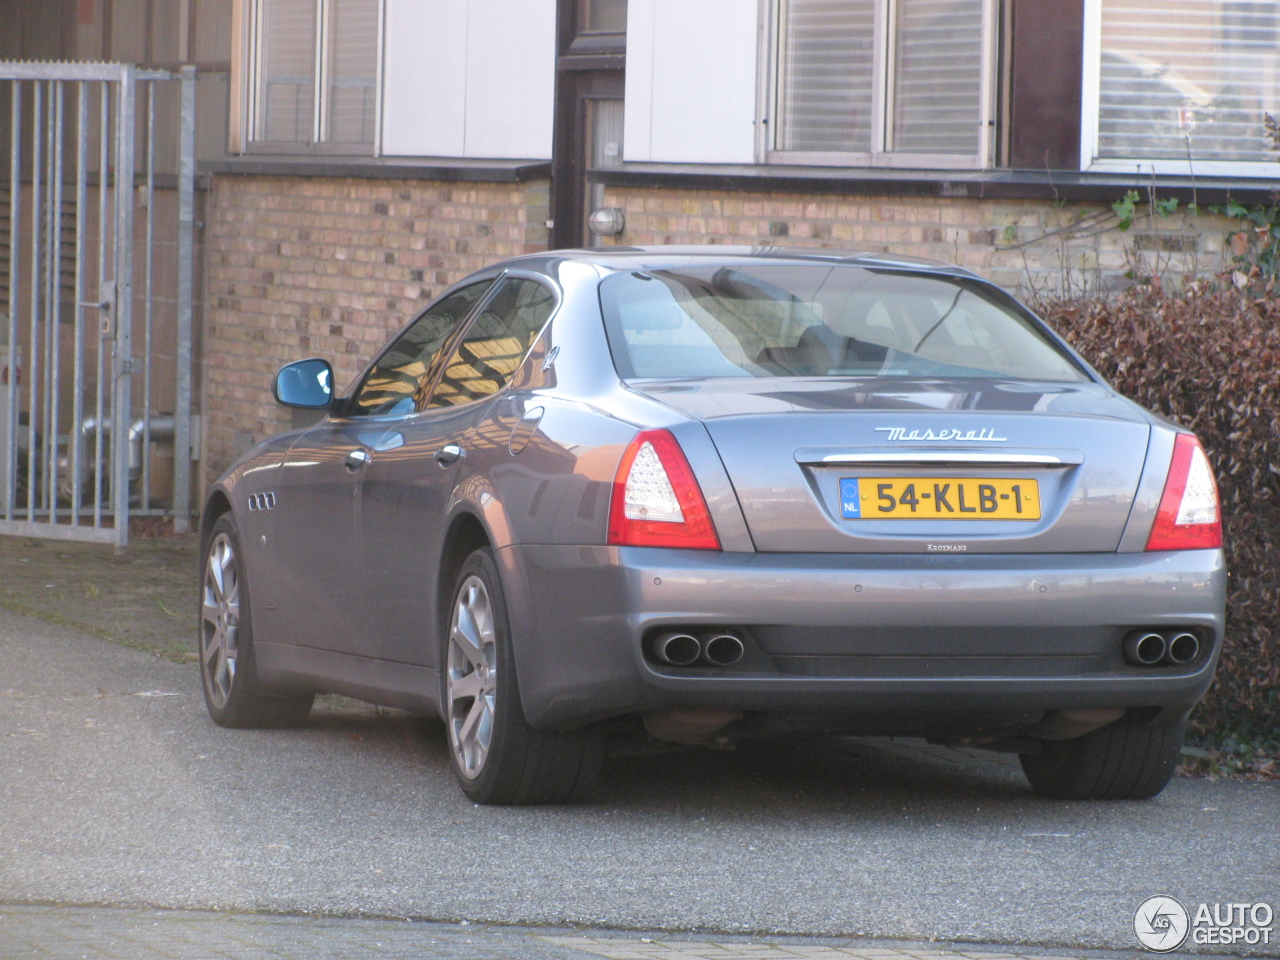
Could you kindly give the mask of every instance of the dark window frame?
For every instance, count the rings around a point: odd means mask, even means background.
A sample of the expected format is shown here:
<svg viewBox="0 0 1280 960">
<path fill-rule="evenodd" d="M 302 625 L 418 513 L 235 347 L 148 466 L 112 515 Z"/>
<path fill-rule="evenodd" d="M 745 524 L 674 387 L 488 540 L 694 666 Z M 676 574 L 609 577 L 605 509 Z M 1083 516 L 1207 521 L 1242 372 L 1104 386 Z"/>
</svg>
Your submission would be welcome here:
<svg viewBox="0 0 1280 960">
<path fill-rule="evenodd" d="M 554 112 L 551 209 L 553 224 L 550 243 L 556 248 L 578 247 L 588 242 L 582 228 L 585 221 L 585 194 L 593 177 L 586 164 L 587 128 L 584 101 L 595 98 L 620 99 L 624 93 L 626 33 L 584 33 L 579 30 L 580 0 L 557 0 L 557 69 Z"/>
<path fill-rule="evenodd" d="M 607 55 L 624 55 L 626 51 L 626 31 L 591 31 L 587 29 L 582 16 L 582 0 L 559 0 L 557 14 L 558 54 L 562 56 Z"/>
</svg>

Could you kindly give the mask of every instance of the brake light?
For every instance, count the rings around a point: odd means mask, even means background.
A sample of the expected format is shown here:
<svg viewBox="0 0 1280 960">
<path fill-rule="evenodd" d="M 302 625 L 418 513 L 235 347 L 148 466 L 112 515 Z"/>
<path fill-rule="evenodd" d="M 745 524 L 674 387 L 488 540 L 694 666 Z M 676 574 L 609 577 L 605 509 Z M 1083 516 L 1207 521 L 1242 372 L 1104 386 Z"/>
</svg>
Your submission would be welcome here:
<svg viewBox="0 0 1280 960">
<path fill-rule="evenodd" d="M 668 430 L 651 430 L 639 433 L 624 452 L 614 480 L 610 513 L 608 543 L 614 545 L 670 547 L 719 550 L 720 544 L 703 495 L 691 468 L 674 436 Z"/>
<path fill-rule="evenodd" d="M 1154 524 L 1146 547 L 1146 551 L 1217 548 L 1222 546 L 1221 520 L 1217 489 L 1207 457 L 1197 438 L 1189 434 L 1180 434 L 1176 437 L 1171 464 Z"/>
</svg>

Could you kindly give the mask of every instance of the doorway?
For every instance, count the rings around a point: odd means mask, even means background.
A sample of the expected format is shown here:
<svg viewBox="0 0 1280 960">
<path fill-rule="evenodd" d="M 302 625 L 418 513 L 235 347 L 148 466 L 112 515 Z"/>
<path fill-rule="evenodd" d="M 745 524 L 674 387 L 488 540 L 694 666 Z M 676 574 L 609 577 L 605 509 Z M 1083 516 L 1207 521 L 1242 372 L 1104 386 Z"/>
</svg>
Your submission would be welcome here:
<svg viewBox="0 0 1280 960">
<path fill-rule="evenodd" d="M 590 234 L 586 223 L 592 211 L 603 206 L 604 185 L 591 182 L 591 171 L 620 166 L 623 159 L 623 108 L 626 36 L 626 0 L 560 0 L 558 12 L 558 58 L 555 136 L 553 151 L 553 219 L 552 242 L 555 247 L 576 247 L 601 245 L 601 239 Z"/>
</svg>

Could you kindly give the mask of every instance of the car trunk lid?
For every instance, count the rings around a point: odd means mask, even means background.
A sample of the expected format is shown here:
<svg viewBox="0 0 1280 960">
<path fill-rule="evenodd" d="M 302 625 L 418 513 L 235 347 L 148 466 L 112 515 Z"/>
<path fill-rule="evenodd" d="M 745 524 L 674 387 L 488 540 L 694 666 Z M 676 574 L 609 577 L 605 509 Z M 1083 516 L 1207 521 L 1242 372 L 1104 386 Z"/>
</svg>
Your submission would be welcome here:
<svg viewBox="0 0 1280 960">
<path fill-rule="evenodd" d="M 768 379 L 633 383 L 645 393 L 704 423 L 730 476 L 757 550 L 773 552 L 1114 552 L 1119 544 L 1144 466 L 1150 425 L 1136 407 L 1098 384 L 1034 384 L 1012 381 L 767 380 Z"/>
</svg>

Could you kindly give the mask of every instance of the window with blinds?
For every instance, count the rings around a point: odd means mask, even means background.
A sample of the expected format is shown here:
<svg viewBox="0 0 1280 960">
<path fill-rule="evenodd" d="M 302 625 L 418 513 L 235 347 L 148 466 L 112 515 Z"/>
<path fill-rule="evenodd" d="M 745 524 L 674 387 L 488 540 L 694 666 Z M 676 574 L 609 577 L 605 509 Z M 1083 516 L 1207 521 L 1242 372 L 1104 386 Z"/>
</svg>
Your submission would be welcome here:
<svg viewBox="0 0 1280 960">
<path fill-rule="evenodd" d="M 776 150 L 784 152 L 846 154 L 951 156 L 976 159 L 983 155 L 983 89 L 989 75 L 988 48 L 983 40 L 992 0 L 780 0 Z"/>
<path fill-rule="evenodd" d="M 329 141 L 351 143 L 372 143 L 375 129 L 378 14 L 379 0 L 330 0 L 328 73 L 327 131 Z"/>
<path fill-rule="evenodd" d="M 874 59 L 875 0 L 792 0 L 785 4 L 781 64 L 779 135 L 779 150 L 865 153 L 872 150 L 872 102 Z"/>
<path fill-rule="evenodd" d="M 314 119 L 316 16 L 316 0 L 261 0 L 260 29 L 260 73 L 258 87 L 258 106 L 256 139 L 295 142 L 312 140 Z"/>
<path fill-rule="evenodd" d="M 253 140 L 259 144 L 309 146 L 320 144 L 373 145 L 376 119 L 376 81 L 380 0 L 252 0 L 256 6 L 254 38 L 258 67 L 254 99 Z"/>
<path fill-rule="evenodd" d="M 983 0 L 896 0 L 895 7 L 892 136 L 891 149 L 896 152 L 935 154 L 977 154 L 981 132 L 982 38 Z"/>
<path fill-rule="evenodd" d="M 1255 161 L 1275 163 L 1264 134 L 1263 113 L 1280 114 L 1280 10 L 1274 0 L 1163 0 L 1158 5 L 1147 0 L 1102 0 L 1097 157 L 1128 160 Z"/>
</svg>

